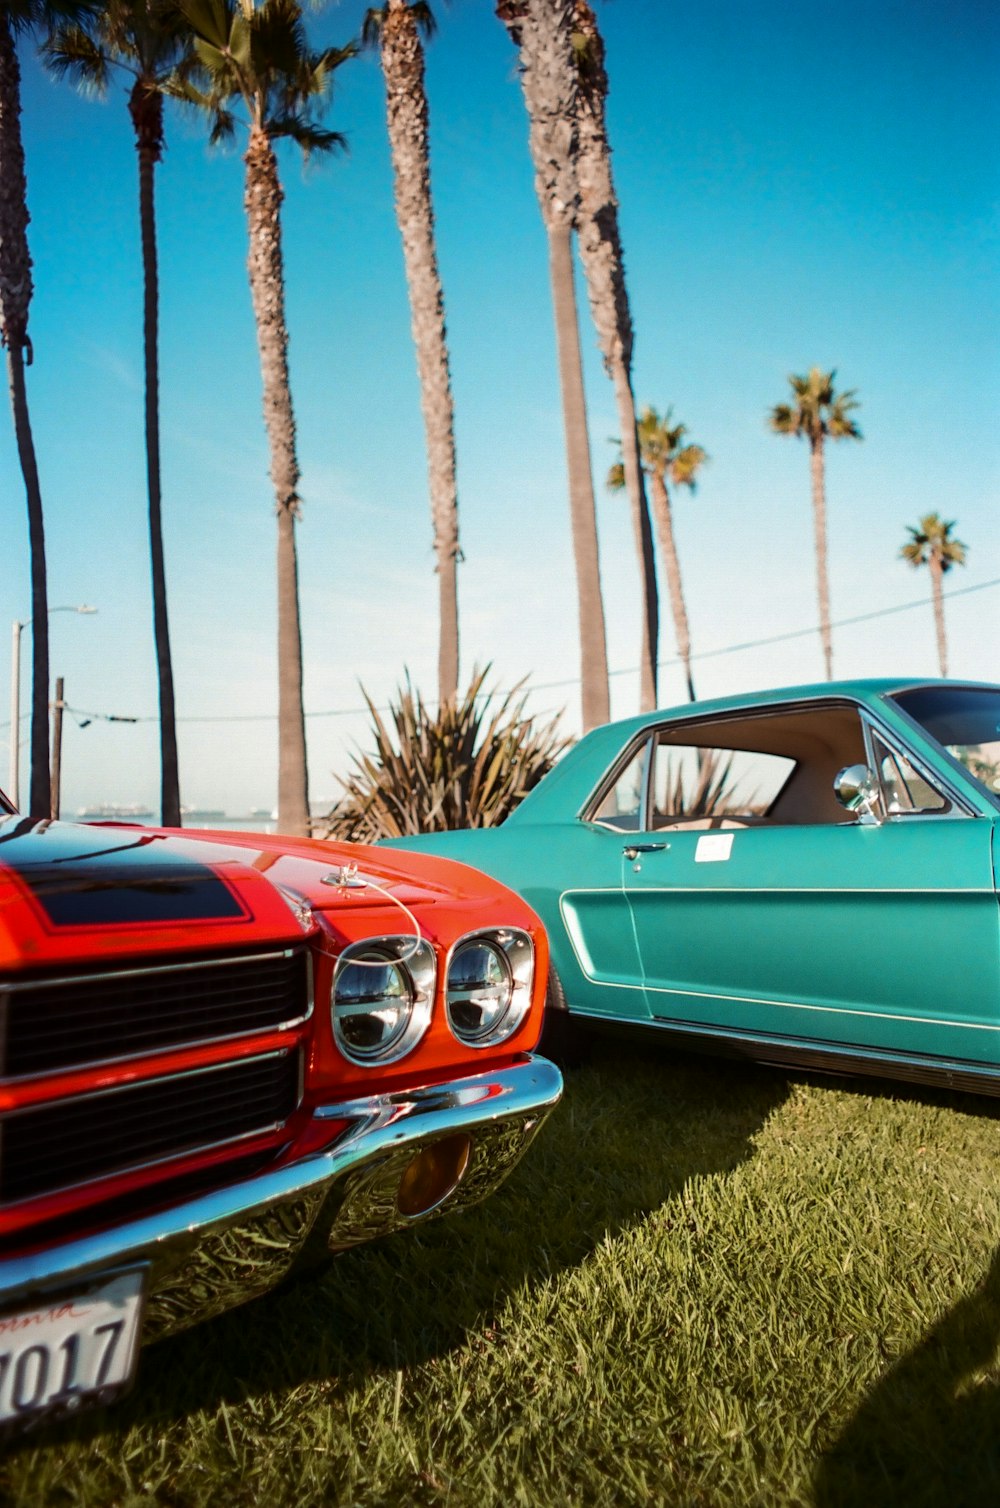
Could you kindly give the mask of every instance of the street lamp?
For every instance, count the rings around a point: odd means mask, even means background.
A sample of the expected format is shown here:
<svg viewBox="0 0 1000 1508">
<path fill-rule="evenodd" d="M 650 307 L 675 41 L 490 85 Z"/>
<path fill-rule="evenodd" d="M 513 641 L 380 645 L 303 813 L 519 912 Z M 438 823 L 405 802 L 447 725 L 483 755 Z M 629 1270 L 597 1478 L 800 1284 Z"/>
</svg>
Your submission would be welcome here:
<svg viewBox="0 0 1000 1508">
<path fill-rule="evenodd" d="M 20 674 L 20 643 L 22 630 L 30 626 L 34 619 L 21 621 L 15 620 L 12 626 L 11 713 L 10 728 L 9 797 L 15 808 L 19 808 L 19 766 Z M 99 609 L 87 604 L 54 607 L 48 610 L 48 616 L 63 611 L 94 615 Z"/>
</svg>

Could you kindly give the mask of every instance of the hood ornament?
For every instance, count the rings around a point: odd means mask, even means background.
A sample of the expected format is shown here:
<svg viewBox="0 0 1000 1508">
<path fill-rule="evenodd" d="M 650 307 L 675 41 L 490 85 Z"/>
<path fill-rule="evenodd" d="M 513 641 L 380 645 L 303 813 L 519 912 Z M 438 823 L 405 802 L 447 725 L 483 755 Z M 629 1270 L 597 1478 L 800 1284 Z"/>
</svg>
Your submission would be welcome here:
<svg viewBox="0 0 1000 1508">
<path fill-rule="evenodd" d="M 359 875 L 357 862 L 351 861 L 339 866 L 335 867 L 322 877 L 320 883 L 342 889 L 367 889 L 368 881 Z"/>
</svg>

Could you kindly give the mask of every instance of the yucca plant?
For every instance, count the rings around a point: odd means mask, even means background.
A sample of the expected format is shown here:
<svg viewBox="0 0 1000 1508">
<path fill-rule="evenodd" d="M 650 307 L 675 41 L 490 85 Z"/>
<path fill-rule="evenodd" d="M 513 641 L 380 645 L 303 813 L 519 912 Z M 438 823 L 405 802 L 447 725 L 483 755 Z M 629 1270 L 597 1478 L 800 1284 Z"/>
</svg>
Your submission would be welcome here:
<svg viewBox="0 0 1000 1508">
<path fill-rule="evenodd" d="M 483 689 L 489 669 L 475 671 L 465 696 L 430 709 L 406 679 L 384 722 L 368 694 L 361 689 L 372 717 L 375 751 L 358 754 L 344 785 L 344 795 L 320 827 L 321 836 L 367 842 L 414 833 L 498 826 L 556 762 L 571 741 L 558 735 L 558 718 L 538 727 L 524 709 L 527 696 L 520 683 L 505 695 Z"/>
<path fill-rule="evenodd" d="M 668 761 L 665 779 L 666 787 L 664 811 L 677 817 L 696 818 L 725 815 L 729 810 L 732 791 L 730 780 L 733 755 L 725 758 L 721 750 L 708 749 L 699 752 L 696 775 L 689 789 L 686 785 L 684 767 Z"/>
</svg>

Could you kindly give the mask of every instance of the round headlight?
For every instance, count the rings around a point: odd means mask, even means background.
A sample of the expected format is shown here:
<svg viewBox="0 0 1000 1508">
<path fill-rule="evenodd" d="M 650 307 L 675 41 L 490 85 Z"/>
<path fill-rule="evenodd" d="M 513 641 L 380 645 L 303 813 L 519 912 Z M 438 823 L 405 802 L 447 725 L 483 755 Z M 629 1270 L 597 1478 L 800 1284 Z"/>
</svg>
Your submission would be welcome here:
<svg viewBox="0 0 1000 1508">
<path fill-rule="evenodd" d="M 436 981 L 435 951 L 429 942 L 404 935 L 372 938 L 346 947 L 335 970 L 331 1006 L 333 1030 L 337 1045 L 345 1057 L 358 1064 L 382 1063 L 400 1058 L 414 1047 L 429 1026 Z"/>
<path fill-rule="evenodd" d="M 460 944 L 453 954 L 449 968 L 447 986 L 447 1009 L 453 1030 L 462 1040 L 473 1041 L 492 1036 L 509 1008 L 513 992 L 513 980 L 505 954 L 497 945 L 482 938 L 475 938 Z"/>
<path fill-rule="evenodd" d="M 376 949 L 368 949 L 343 964 L 336 976 L 333 1016 L 335 1033 L 349 1056 L 360 1059 L 380 1058 L 391 1051 L 406 1031 L 413 1005 L 413 992 L 404 967 Z"/>
<path fill-rule="evenodd" d="M 478 1048 L 490 1047 L 510 1037 L 521 1024 L 530 1009 L 534 966 L 534 946 L 528 933 L 515 928 L 499 928 L 461 938 L 454 947 L 449 960 L 446 988 L 446 1007 L 449 1024 L 455 1036 L 467 1046 Z"/>
</svg>

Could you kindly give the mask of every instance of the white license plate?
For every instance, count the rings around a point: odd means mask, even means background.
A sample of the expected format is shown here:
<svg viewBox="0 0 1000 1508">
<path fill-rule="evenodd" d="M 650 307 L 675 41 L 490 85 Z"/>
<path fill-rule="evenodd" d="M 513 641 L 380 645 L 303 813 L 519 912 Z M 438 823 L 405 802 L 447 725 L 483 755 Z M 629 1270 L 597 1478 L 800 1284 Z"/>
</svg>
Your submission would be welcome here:
<svg viewBox="0 0 1000 1508">
<path fill-rule="evenodd" d="M 73 1292 L 38 1301 L 31 1307 L 0 1315 L 0 1425 L 24 1424 L 41 1415 L 72 1411 L 86 1403 L 106 1402 L 132 1379 L 137 1357 L 145 1274 L 141 1268 L 111 1274 Z"/>
</svg>

